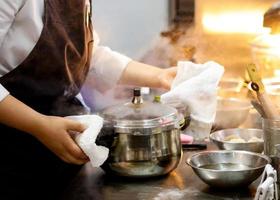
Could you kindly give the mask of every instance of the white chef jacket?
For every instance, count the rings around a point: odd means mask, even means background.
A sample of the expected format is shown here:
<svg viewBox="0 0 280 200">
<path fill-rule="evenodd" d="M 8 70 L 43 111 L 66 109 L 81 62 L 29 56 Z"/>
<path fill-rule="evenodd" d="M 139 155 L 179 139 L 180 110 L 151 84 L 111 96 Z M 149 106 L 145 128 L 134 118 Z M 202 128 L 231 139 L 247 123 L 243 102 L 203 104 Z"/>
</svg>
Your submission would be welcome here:
<svg viewBox="0 0 280 200">
<path fill-rule="evenodd" d="M 40 37 L 43 28 L 44 0 L 0 0 L 0 77 L 14 69 L 24 61 L 35 46 Z M 91 85 L 93 79 L 95 83 L 95 87 L 102 86 L 101 90 L 111 89 L 115 85 L 116 85 L 123 71 L 131 59 L 125 56 L 113 51 L 107 47 L 99 46 L 98 47 L 99 39 L 96 33 L 94 35 L 94 42 L 93 55 L 91 61 L 90 70 L 85 84 L 88 88 L 90 83 Z M 2 101 L 9 93 L 0 83 L 0 101 Z"/>
</svg>

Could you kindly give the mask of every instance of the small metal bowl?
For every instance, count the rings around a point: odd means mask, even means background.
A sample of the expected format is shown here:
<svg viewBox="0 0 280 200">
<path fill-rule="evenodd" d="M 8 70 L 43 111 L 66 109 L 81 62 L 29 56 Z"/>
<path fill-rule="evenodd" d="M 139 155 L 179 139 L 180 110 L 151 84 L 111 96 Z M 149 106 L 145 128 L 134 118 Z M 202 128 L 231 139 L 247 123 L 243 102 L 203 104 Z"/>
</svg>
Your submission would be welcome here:
<svg viewBox="0 0 280 200">
<path fill-rule="evenodd" d="M 219 149 L 226 150 L 242 150 L 260 153 L 264 151 L 263 130 L 261 129 L 248 129 L 244 128 L 244 129 L 240 128 L 237 128 L 233 129 L 226 129 L 214 132 L 210 135 L 210 139 L 213 143 L 217 145 Z M 246 141 L 244 143 L 238 142 L 232 142 L 228 141 L 229 137 L 233 137 L 244 139 L 242 140 Z M 254 137 L 259 139 L 263 141 L 249 141 Z"/>
<path fill-rule="evenodd" d="M 241 99 L 233 98 L 219 98 L 217 102 L 217 107 L 215 120 L 213 125 L 213 129 L 218 130 L 230 128 L 236 128 L 240 125 L 245 122 L 249 113 L 249 111 L 252 107 L 250 101 Z"/>
<path fill-rule="evenodd" d="M 261 175 L 265 167 L 265 165 L 270 163 L 270 158 L 264 155 L 256 153 L 245 151 L 204 151 L 193 155 L 187 160 L 187 164 L 191 166 L 194 171 L 200 179 L 210 186 L 224 188 L 228 188 L 245 186 L 249 185 Z"/>
</svg>

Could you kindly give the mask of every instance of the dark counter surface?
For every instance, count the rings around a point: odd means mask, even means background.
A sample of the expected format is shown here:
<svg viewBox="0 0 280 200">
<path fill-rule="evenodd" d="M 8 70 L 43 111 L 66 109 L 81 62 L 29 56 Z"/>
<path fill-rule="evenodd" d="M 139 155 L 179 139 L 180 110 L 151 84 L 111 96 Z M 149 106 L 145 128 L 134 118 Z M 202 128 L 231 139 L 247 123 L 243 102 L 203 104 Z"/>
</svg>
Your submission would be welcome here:
<svg viewBox="0 0 280 200">
<path fill-rule="evenodd" d="M 196 176 L 191 168 L 186 163 L 186 161 L 189 156 L 198 151 L 184 151 L 183 157 L 178 167 L 172 172 L 166 176 L 147 179 L 129 179 L 121 177 L 111 176 L 107 175 L 101 168 L 92 168 L 89 164 L 84 166 L 81 172 L 69 187 L 65 193 L 63 200 L 123 200 L 121 199 L 134 200 L 178 200 L 184 199 L 193 200 L 250 200 L 254 197 L 260 178 L 247 188 L 239 188 L 228 190 L 211 188 L 203 182 Z M 208 145 L 208 150 L 216 149 L 213 144 Z"/>
</svg>

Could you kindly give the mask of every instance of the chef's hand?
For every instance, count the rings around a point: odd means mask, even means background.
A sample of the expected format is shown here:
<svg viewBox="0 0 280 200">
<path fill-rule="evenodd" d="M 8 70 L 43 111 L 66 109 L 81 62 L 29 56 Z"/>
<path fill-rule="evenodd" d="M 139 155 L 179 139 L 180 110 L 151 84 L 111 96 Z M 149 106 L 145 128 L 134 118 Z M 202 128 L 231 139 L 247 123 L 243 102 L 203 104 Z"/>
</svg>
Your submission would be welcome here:
<svg viewBox="0 0 280 200">
<path fill-rule="evenodd" d="M 129 62 L 122 74 L 120 79 L 118 83 L 121 84 L 128 85 L 143 86 L 155 88 L 161 88 L 170 90 L 172 82 L 176 75 L 177 71 L 177 67 L 173 67 L 165 69 L 134 61 L 130 61 L 132 62 Z"/>
<path fill-rule="evenodd" d="M 79 133 L 84 131 L 86 127 L 82 123 L 78 122 L 68 119 L 61 117 L 48 116 L 44 116 L 44 119 L 42 125 L 41 131 L 33 135 L 48 148 L 60 158 L 67 163 L 78 164 L 78 165 L 86 163 L 88 160 L 88 158 L 74 141 L 69 134 L 69 131 L 79 132 Z"/>
<path fill-rule="evenodd" d="M 160 87 L 165 89 L 170 90 L 172 83 L 177 73 L 177 67 L 172 67 L 170 68 L 162 69 L 161 73 L 158 76 L 159 81 L 160 83 Z"/>
<path fill-rule="evenodd" d="M 4 124 L 10 127 L 12 127 L 30 134 L 37 138 L 40 141 L 59 157 L 66 162 L 76 164 L 82 164 L 88 161 L 87 157 L 78 146 L 71 137 L 67 131 L 81 132 L 86 128 L 78 122 L 68 119 L 60 117 L 47 116 L 39 113 L 12 96 L 13 95 L 7 95 L 0 103 L 0 123 Z"/>
</svg>

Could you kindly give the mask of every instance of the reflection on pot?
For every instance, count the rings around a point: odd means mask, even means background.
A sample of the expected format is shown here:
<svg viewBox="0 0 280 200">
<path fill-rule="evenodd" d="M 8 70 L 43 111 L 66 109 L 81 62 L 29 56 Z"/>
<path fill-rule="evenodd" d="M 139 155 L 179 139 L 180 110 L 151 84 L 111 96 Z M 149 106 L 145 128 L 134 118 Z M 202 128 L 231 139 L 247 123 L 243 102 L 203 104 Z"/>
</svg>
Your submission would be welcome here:
<svg viewBox="0 0 280 200">
<path fill-rule="evenodd" d="M 146 177 L 164 175 L 176 168 L 180 161 L 182 153 L 181 141 L 180 141 L 179 118 L 178 113 L 176 109 L 166 105 L 157 103 L 144 102 L 141 98 L 140 90 L 136 89 L 134 91 L 134 97 L 132 102 L 121 105 L 114 106 L 103 110 L 100 114 L 104 119 L 104 126 L 101 133 L 97 139 L 97 143 L 104 145 L 110 148 L 110 155 L 103 168 L 107 171 L 117 175 L 131 177 Z"/>
</svg>

